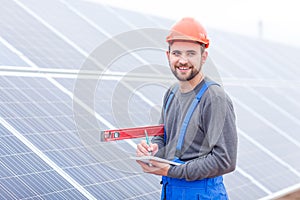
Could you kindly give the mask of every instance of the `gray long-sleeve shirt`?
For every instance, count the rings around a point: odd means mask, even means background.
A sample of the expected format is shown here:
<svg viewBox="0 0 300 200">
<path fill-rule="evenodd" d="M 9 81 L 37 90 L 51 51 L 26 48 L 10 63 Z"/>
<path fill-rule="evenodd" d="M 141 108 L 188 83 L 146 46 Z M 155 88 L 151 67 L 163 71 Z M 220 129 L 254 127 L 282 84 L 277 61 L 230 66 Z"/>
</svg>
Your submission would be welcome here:
<svg viewBox="0 0 300 200">
<path fill-rule="evenodd" d="M 181 153 L 179 159 L 187 163 L 179 166 L 171 166 L 168 172 L 168 177 L 179 178 L 183 178 L 189 181 L 198 180 L 205 178 L 218 176 L 233 171 L 236 165 L 237 149 L 237 134 L 235 122 L 235 116 L 232 102 L 221 86 L 211 85 L 203 95 L 199 103 L 194 112 L 188 125 Z M 164 136 L 157 136 L 152 139 L 152 143 L 157 143 L 159 147 L 159 151 L 157 152 L 156 156 L 172 160 L 174 157 L 181 126 L 186 113 L 191 103 L 205 82 L 202 81 L 191 91 L 187 93 L 182 93 L 178 90 L 170 104 L 165 117 L 163 115 L 166 102 L 170 92 L 170 88 L 167 92 L 164 99 L 164 107 L 162 112 L 161 123 L 164 123 L 166 132 L 166 145 L 164 145 Z M 210 81 L 207 77 L 204 81 Z"/>
</svg>

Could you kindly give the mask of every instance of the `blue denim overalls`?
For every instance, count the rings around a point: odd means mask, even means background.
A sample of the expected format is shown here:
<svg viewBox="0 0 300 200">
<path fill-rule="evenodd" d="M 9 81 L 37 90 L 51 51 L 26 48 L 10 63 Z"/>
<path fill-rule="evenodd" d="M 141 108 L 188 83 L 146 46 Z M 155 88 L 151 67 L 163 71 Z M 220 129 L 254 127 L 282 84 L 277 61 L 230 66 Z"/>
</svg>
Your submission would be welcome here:
<svg viewBox="0 0 300 200">
<path fill-rule="evenodd" d="M 223 182 L 223 177 L 221 176 L 193 181 L 187 181 L 184 179 L 180 179 L 163 176 L 162 181 L 163 186 L 162 187 L 161 200 L 203 200 L 201 199 L 210 200 L 228 200 L 227 194 Z M 172 160 L 179 163 L 184 163 L 177 156 L 181 151 L 187 127 L 191 117 L 202 96 L 207 89 L 211 85 L 218 85 L 217 83 L 211 82 L 206 82 L 202 87 L 193 101 L 188 110 L 180 130 L 180 135 L 177 144 L 175 158 Z M 168 98 L 165 108 L 164 114 L 166 117 L 166 112 L 171 101 L 173 97 L 178 89 L 178 85 L 174 87 Z M 166 132 L 164 135 L 164 140 L 166 143 Z"/>
</svg>

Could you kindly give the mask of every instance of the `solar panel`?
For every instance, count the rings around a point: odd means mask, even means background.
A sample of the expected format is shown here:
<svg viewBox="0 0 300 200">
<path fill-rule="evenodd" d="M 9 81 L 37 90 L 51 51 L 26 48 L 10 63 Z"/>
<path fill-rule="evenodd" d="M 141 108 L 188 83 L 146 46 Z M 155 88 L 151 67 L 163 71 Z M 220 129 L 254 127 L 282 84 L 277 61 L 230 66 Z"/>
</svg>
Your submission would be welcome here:
<svg viewBox="0 0 300 200">
<path fill-rule="evenodd" d="M 31 15 L 23 9 L 20 5 L 24 5 L 17 1 L 20 4 L 18 5 L 13 1 L 3 1 L 2 4 L 7 9 L 1 9 L 1 21 L 6 23 L 1 23 L 2 28 L 0 33 L 3 38 L 9 41 L 9 43 L 20 51 L 31 60 L 40 67 L 45 67 L 50 68 L 63 66 L 63 68 L 74 68 L 79 66 L 81 62 L 83 62 L 85 58 L 77 50 L 73 48 L 67 42 L 60 38 L 58 34 L 52 31 L 49 31 L 49 27 L 47 27 Z"/>
<path fill-rule="evenodd" d="M 164 52 L 166 48 L 163 35 L 173 22 L 170 20 L 83 1 L 14 1 L 4 0 L 0 9 L 0 178 L 0 199 L 70 198 L 75 199 L 160 199 L 160 177 L 142 173 L 137 165 L 127 157 L 135 153 L 134 145 L 140 140 L 101 143 L 99 134 L 100 130 L 116 127 L 124 127 L 148 125 L 157 123 L 163 95 L 166 90 L 175 80 L 170 73 Z M 209 49 L 210 61 L 205 67 L 209 74 L 220 80 L 232 98 L 236 109 L 239 139 L 238 164 L 236 171 L 225 176 L 225 183 L 231 199 L 257 199 L 266 197 L 297 185 L 300 180 L 300 139 L 298 133 L 300 129 L 299 113 L 300 101 L 298 78 L 300 74 L 298 56 L 300 52 L 297 48 L 209 29 L 213 44 Z"/>
<path fill-rule="evenodd" d="M 76 128 L 72 120 L 71 99 L 50 84 L 48 80 L 40 78 L 1 77 L 2 82 L 6 81 L 7 86 L 2 88 L 1 92 L 6 96 L 13 94 L 14 98 L 10 103 L 10 112 L 1 109 L 2 129 L 1 144 L 7 152 L 1 153 L 1 162 L 6 170 L 1 171 L 5 174 L 1 178 L 4 190 L 0 193 L 10 195 L 5 191 L 12 192 L 18 198 L 32 197 L 36 194 L 42 197 L 54 191 L 68 190 L 73 193 L 73 189 L 68 182 L 74 182 L 83 186 L 97 188 L 97 192 L 91 189 L 91 193 L 95 193 L 101 196 L 98 191 L 103 190 L 102 186 L 106 183 L 110 185 L 114 185 L 114 178 L 117 183 L 123 179 L 130 179 L 135 177 L 141 180 L 144 179 L 136 174 L 123 174 L 112 168 L 110 164 L 103 164 L 93 158 L 82 144 L 76 132 Z M 55 172 L 56 171 L 64 170 L 62 172 L 73 178 L 65 178 Z M 17 190 L 25 192 L 21 193 L 15 193 L 15 190 L 7 186 L 15 187 L 15 184 L 18 184 Z M 13 82 L 23 83 L 18 89 Z M 104 161 L 109 162 L 113 158 L 104 158 Z M 45 183 L 42 188 L 37 183 Z M 80 199 L 83 195 L 74 197 Z M 67 183 L 56 180 L 61 179 Z M 46 179 L 42 174 L 46 173 Z M 13 117 L 8 114 L 12 113 Z M 147 182 L 144 184 L 151 184 Z M 52 179 L 47 176 L 53 177 Z"/>
</svg>

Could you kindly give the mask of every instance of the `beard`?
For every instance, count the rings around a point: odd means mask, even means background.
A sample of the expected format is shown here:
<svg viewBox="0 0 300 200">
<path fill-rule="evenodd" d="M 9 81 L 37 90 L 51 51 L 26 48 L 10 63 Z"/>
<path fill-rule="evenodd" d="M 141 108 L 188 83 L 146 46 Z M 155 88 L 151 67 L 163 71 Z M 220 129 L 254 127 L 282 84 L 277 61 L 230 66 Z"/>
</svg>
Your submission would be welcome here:
<svg viewBox="0 0 300 200">
<path fill-rule="evenodd" d="M 201 65 L 199 70 L 194 67 L 194 66 L 181 65 L 179 66 L 174 66 L 174 68 L 175 69 L 171 68 L 173 70 L 171 70 L 174 76 L 180 81 L 189 81 L 193 79 L 197 74 L 199 74 L 200 71 L 202 66 Z M 178 67 L 184 67 L 182 66 L 187 67 L 189 67 L 189 71 L 187 72 L 182 75 L 182 73 L 181 73 L 176 70 L 180 68 Z"/>
</svg>

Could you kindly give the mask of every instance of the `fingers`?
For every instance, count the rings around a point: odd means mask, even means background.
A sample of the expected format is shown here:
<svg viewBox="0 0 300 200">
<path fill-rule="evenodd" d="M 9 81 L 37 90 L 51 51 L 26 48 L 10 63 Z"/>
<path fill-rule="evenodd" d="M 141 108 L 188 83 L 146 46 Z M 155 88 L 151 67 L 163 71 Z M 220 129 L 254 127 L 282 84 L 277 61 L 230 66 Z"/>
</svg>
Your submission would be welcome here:
<svg viewBox="0 0 300 200">
<path fill-rule="evenodd" d="M 137 145 L 136 154 L 138 156 L 142 156 L 155 155 L 158 151 L 158 145 L 154 143 L 155 144 L 150 143 L 150 145 L 147 144 L 145 140 L 143 140 Z"/>
<path fill-rule="evenodd" d="M 170 165 L 168 164 L 158 162 L 154 161 L 151 161 L 149 165 L 149 163 L 145 163 L 141 161 L 137 161 L 140 165 L 142 168 L 142 169 L 145 173 L 149 173 L 151 174 L 167 176 L 168 171 L 170 167 Z"/>
<path fill-rule="evenodd" d="M 149 147 L 145 140 L 142 140 L 137 146 L 136 155 L 139 156 L 148 156 L 150 151 L 151 151 L 152 147 L 151 146 Z"/>
<path fill-rule="evenodd" d="M 146 173 L 151 173 L 156 170 L 157 170 L 156 167 L 151 164 L 151 161 L 150 163 L 146 163 L 142 161 L 137 161 L 142 168 L 142 170 Z"/>
</svg>

